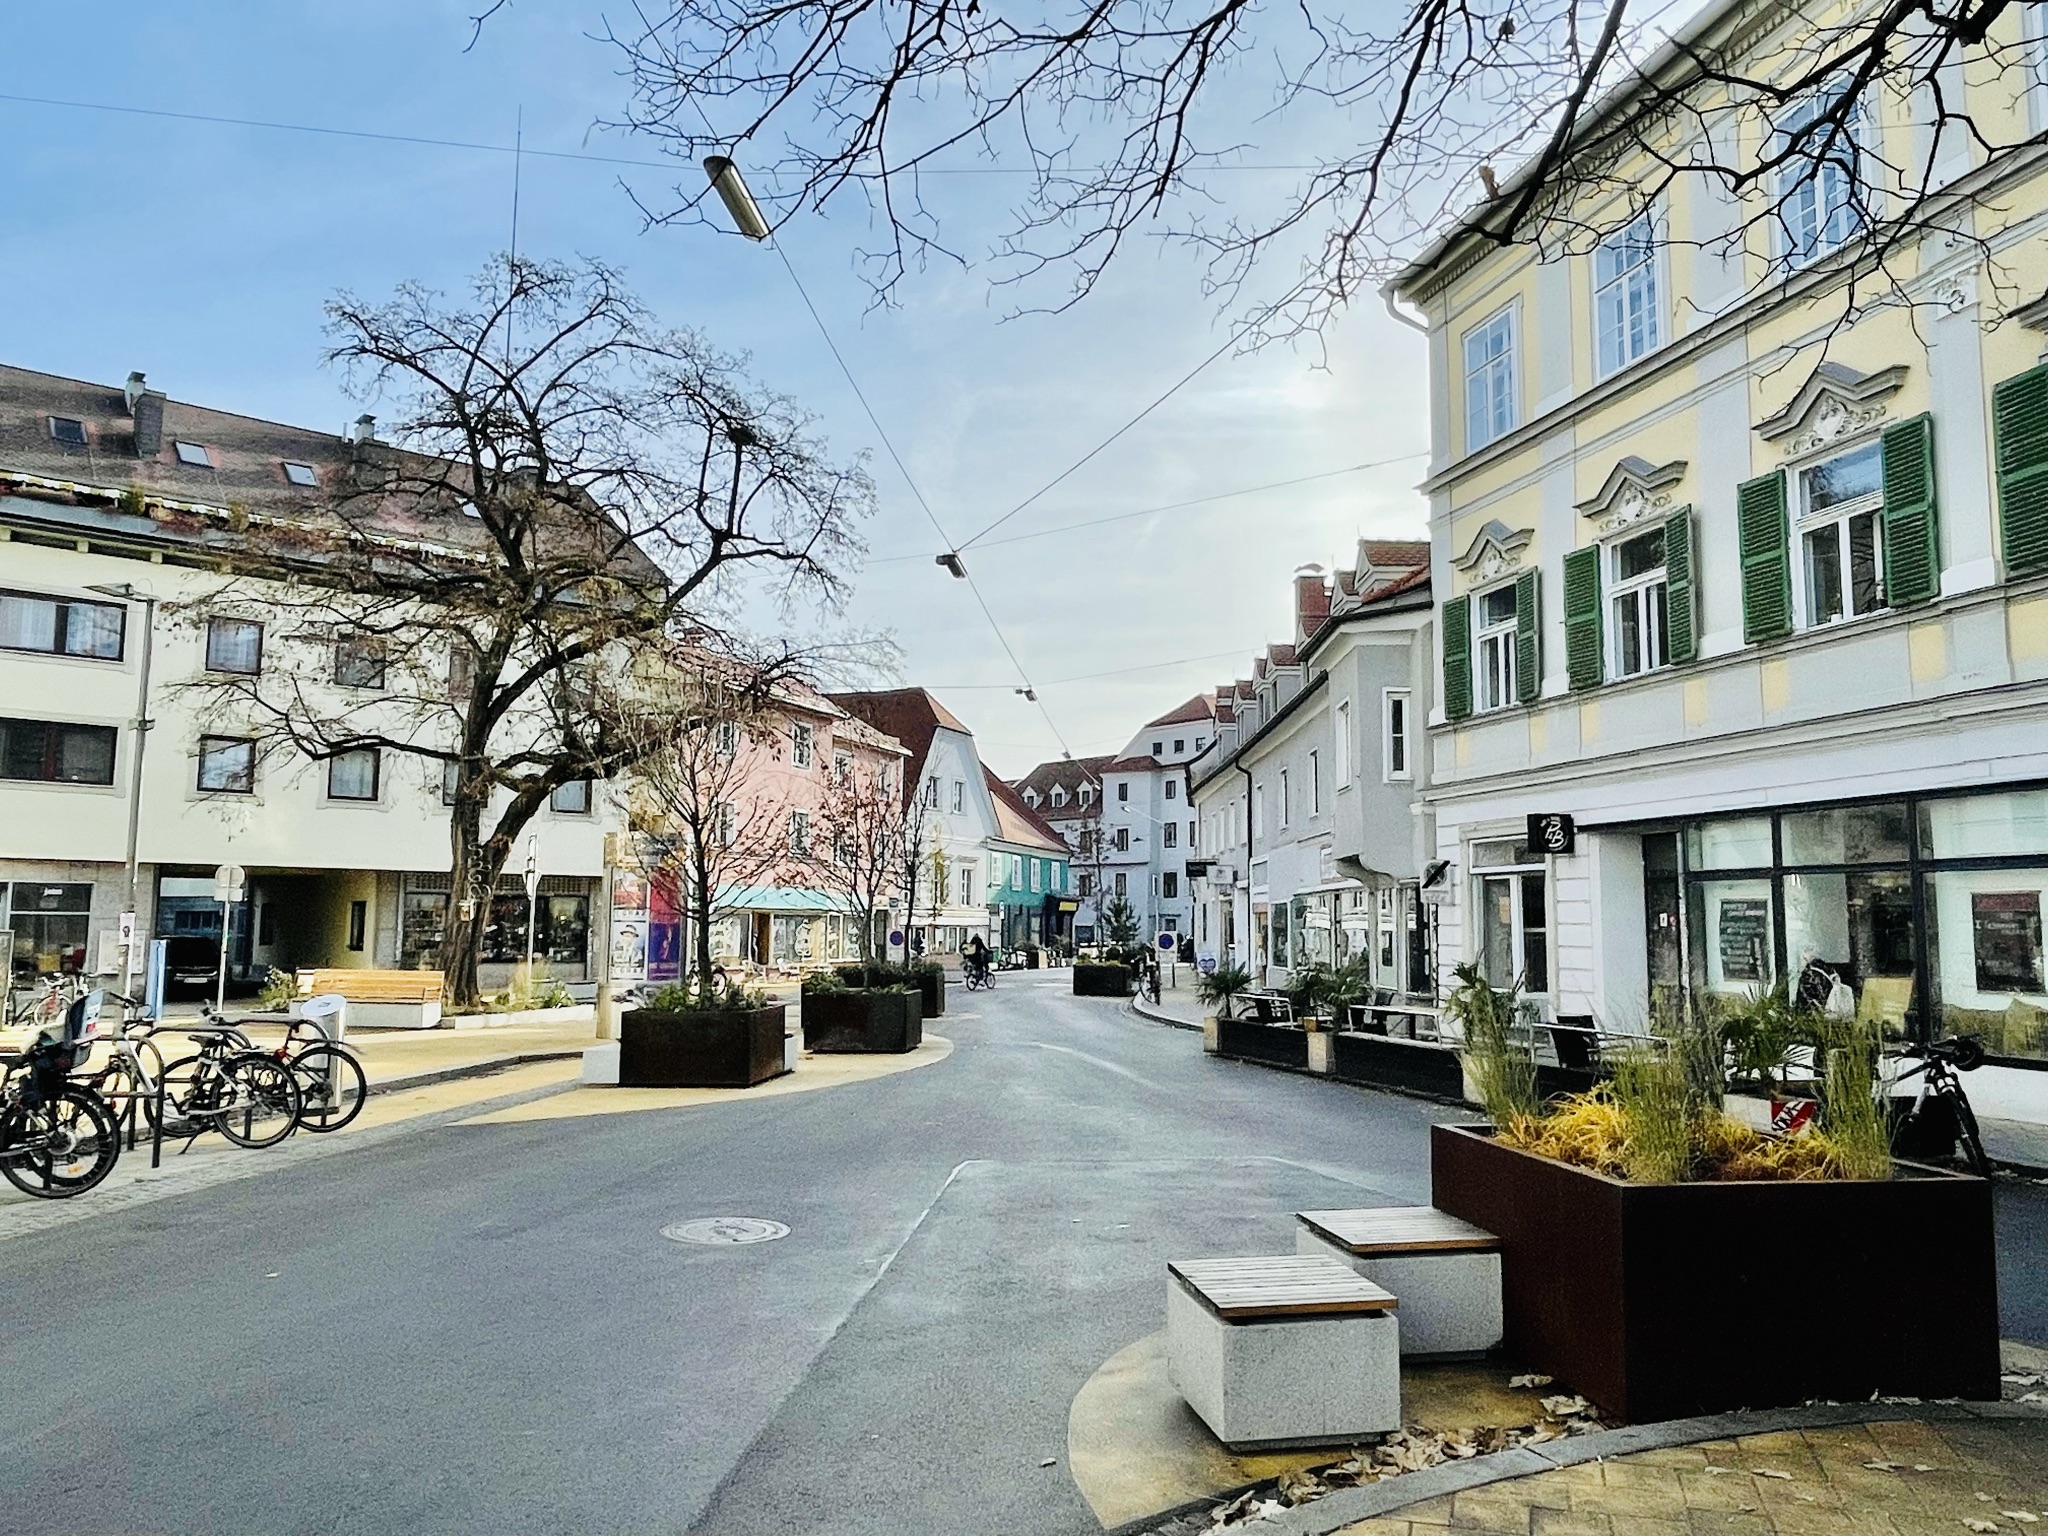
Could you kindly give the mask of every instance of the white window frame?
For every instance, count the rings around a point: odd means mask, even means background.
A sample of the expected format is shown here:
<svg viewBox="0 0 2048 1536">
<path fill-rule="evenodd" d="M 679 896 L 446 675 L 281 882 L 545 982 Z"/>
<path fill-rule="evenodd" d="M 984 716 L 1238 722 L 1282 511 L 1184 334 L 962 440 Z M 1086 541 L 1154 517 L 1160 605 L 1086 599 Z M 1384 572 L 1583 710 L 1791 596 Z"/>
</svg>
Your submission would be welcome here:
<svg viewBox="0 0 2048 1536">
<path fill-rule="evenodd" d="M 255 676 L 261 674 L 264 636 L 264 624 L 260 621 L 233 615 L 209 615 L 203 642 L 204 652 L 204 670 L 229 675 Z M 254 663 L 247 667 L 221 665 L 216 653 L 214 636 L 227 633 L 230 629 L 242 633 L 254 630 L 255 654 Z"/>
<path fill-rule="evenodd" d="M 717 755 L 726 758 L 731 758 L 736 754 L 738 737 L 737 723 L 730 720 L 718 720 L 713 725 L 713 748 Z"/>
<path fill-rule="evenodd" d="M 1515 583 L 1511 580 L 1472 595 L 1473 619 L 1471 635 L 1474 713 L 1491 713 L 1513 708 L 1517 703 L 1517 678 L 1518 614 L 1515 610 Z M 1488 600 L 1503 591 L 1510 597 L 1510 615 L 1505 621 L 1485 621 Z"/>
<path fill-rule="evenodd" d="M 853 778 L 854 760 L 850 752 L 838 751 L 834 753 L 832 776 L 832 781 L 835 786 L 844 787 L 850 784 Z"/>
<path fill-rule="evenodd" d="M 1162 848 L 1175 848 L 1178 844 L 1178 822 L 1169 820 L 1161 823 L 1161 830 Z"/>
<path fill-rule="evenodd" d="M 1661 670 L 1669 665 L 1668 565 L 1661 561 L 1654 569 L 1632 577 L 1622 577 L 1619 558 L 1624 547 L 1660 531 L 1654 527 L 1639 527 L 1601 546 L 1603 597 L 1607 610 L 1603 616 L 1607 653 L 1607 677 L 1619 680 Z M 1623 639 L 1622 609 L 1632 605 L 1636 610 L 1638 627 L 1646 641 L 1640 665 L 1631 670 L 1626 664 Z"/>
<path fill-rule="evenodd" d="M 792 722 L 791 729 L 792 755 L 793 766 L 800 769 L 809 769 L 813 764 L 815 757 L 815 737 L 814 728 L 806 722 Z"/>
<path fill-rule="evenodd" d="M 1658 349 L 1664 342 L 1663 295 L 1664 291 L 1663 250 L 1655 211 L 1647 209 L 1597 244 L 1591 258 L 1597 376 L 1607 378 Z M 1640 258 L 1602 278 L 1602 264 L 1611 259 L 1626 260 L 1632 251 L 1640 253 Z"/>
<path fill-rule="evenodd" d="M 788 836 L 790 852 L 799 857 L 808 857 L 810 849 L 810 812 L 803 809 L 792 809 L 789 813 Z"/>
<path fill-rule="evenodd" d="M 1171 801 L 1177 799 L 1177 780 L 1170 777 L 1163 780 L 1164 799 Z"/>
<path fill-rule="evenodd" d="M 1288 768 L 1282 767 L 1278 774 L 1278 810 L 1279 814 L 1278 827 L 1282 830 L 1289 828 L 1291 816 L 1291 804 L 1290 773 Z"/>
<path fill-rule="evenodd" d="M 550 795 L 550 809 L 553 814 L 587 817 L 593 813 L 594 799 L 592 780 L 580 779 L 558 786 Z M 562 800 L 563 792 L 581 788 L 583 804 L 579 807 L 574 805 L 564 806 Z"/>
<path fill-rule="evenodd" d="M 1413 745 L 1411 690 L 1404 688 L 1382 689 L 1383 783 L 1409 782 L 1413 777 Z"/>
<path fill-rule="evenodd" d="M 1321 814 L 1321 792 L 1320 757 L 1318 749 L 1312 749 L 1308 752 L 1307 760 L 1309 787 L 1309 813 L 1312 819 Z"/>
<path fill-rule="evenodd" d="M 1050 802 L 1053 807 L 1058 808 L 1065 806 L 1068 796 L 1063 786 L 1053 785 L 1050 794 Z"/>
<path fill-rule="evenodd" d="M 2048 7 L 2026 5 L 2021 7 L 2023 44 L 2027 85 L 2026 89 L 2029 127 L 2031 132 L 2038 133 L 2048 128 Z"/>
<path fill-rule="evenodd" d="M 1466 330 L 1459 339 L 1465 389 L 1466 453 L 1473 453 L 1510 434 L 1520 425 L 1517 304 L 1509 302 Z M 1490 336 L 1497 334 L 1503 338 L 1502 350 L 1482 358 L 1475 370 L 1474 345 L 1491 346 Z"/>
<path fill-rule="evenodd" d="M 965 782 L 960 780 L 953 781 L 952 810 L 956 813 L 963 813 L 965 808 Z"/>
<path fill-rule="evenodd" d="M 1789 164 L 1781 169 L 1773 192 L 1778 257 L 1784 264 L 1795 269 L 1819 260 L 1863 233 L 1858 205 L 1857 183 L 1863 179 L 1872 117 L 1868 101 L 1857 102 L 1847 133 L 1855 148 L 1856 165 L 1848 172 L 1832 156 L 1839 147 L 1817 163 Z M 1777 115 L 1772 124 L 1774 141 L 1797 131 L 1819 114 L 1829 92 L 1825 89 L 1796 102 Z M 1805 189 L 1811 197 L 1811 228 L 1795 228 L 1792 203 Z M 1827 195 L 1835 179 L 1846 177 L 1839 204 L 1831 204 Z"/>
<path fill-rule="evenodd" d="M 1333 711 L 1333 736 L 1335 752 L 1334 760 L 1337 793 L 1341 794 L 1349 787 L 1352 776 L 1352 708 L 1351 699 L 1339 700 Z"/>
<path fill-rule="evenodd" d="M 379 803 L 382 793 L 381 750 L 374 746 L 362 746 L 337 752 L 328 759 L 326 779 L 326 799 L 337 803 L 362 805 Z M 370 793 L 366 795 L 342 795 L 334 793 L 334 771 L 343 759 L 356 757 L 360 754 L 367 754 L 370 764 Z"/>
<path fill-rule="evenodd" d="M 1875 490 L 1816 511 L 1809 508 L 1808 474 L 1822 466 L 1850 454 L 1880 451 L 1877 437 L 1867 436 L 1846 445 L 1833 445 L 1836 451 L 1814 456 L 1790 468 L 1793 507 L 1791 550 L 1795 626 L 1798 630 L 1820 629 L 1873 617 L 1889 610 L 1886 600 L 1882 518 L 1882 459 L 1878 459 L 1878 485 Z M 1830 528 L 1834 530 L 1842 583 L 1842 612 L 1828 619 L 1815 619 L 1808 551 L 1808 536 Z M 1849 523 L 1864 516 L 1871 519 L 1872 554 L 1877 595 L 1876 605 L 1860 612 L 1852 611 L 1854 584 L 1850 564 Z"/>
</svg>

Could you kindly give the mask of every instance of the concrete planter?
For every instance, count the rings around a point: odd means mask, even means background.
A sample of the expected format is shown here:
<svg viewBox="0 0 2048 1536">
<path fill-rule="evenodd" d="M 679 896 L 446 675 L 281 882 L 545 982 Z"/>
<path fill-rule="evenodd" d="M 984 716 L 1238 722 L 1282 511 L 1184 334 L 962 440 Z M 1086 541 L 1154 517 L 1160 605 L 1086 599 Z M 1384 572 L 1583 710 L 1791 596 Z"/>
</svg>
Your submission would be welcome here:
<svg viewBox="0 0 2048 1536">
<path fill-rule="evenodd" d="M 1073 969 L 1073 996 L 1129 998 L 1132 991 L 1132 978 L 1130 970 L 1125 965 L 1097 962 L 1077 962 Z"/>
<path fill-rule="evenodd" d="M 622 1016 L 617 1079 L 624 1086 L 663 1087 L 750 1087 L 785 1072 L 783 1045 L 785 1010 L 780 1004 L 749 1010 L 693 1010 L 669 1013 L 637 1008 Z"/>
<path fill-rule="evenodd" d="M 1436 1043 L 1345 1031 L 1332 1036 L 1333 1074 L 1341 1081 L 1452 1101 L 1462 1101 L 1465 1095 L 1460 1053 L 1453 1047 Z"/>
<path fill-rule="evenodd" d="M 1981 1180 L 1903 1164 L 1890 1181 L 1805 1181 L 1634 1185 L 1498 1144 L 1484 1128 L 1432 1127 L 1432 1204 L 1500 1236 L 1506 1349 L 1524 1365 L 1550 1374 L 1620 1418 L 1640 1422 L 1820 1400 L 1856 1402 L 1874 1395 L 1995 1400 L 1999 1394 L 1998 1322 L 1991 1186 Z"/>
<path fill-rule="evenodd" d="M 1219 1019 L 1218 1024 L 1218 1055 L 1306 1071 L 1309 1064 L 1309 1036 L 1301 1028 L 1289 1025 L 1276 1025 L 1236 1019 Z"/>
<path fill-rule="evenodd" d="M 922 1042 L 922 1006 L 919 991 L 909 988 L 805 993 L 801 1009 L 804 1048 L 815 1053 L 869 1053 L 902 1054 L 916 1049 Z"/>
</svg>

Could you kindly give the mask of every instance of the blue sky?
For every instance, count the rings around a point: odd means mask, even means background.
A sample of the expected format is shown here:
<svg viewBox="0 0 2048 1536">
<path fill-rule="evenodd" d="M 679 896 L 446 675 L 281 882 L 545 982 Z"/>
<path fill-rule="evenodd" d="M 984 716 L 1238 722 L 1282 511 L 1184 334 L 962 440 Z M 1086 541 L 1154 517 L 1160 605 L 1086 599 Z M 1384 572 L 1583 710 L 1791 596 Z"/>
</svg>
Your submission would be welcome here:
<svg viewBox="0 0 2048 1536">
<path fill-rule="evenodd" d="M 532 256 L 597 256 L 619 265 L 660 315 L 751 356 L 756 374 L 810 406 L 837 452 L 872 451 L 881 501 L 851 618 L 896 635 L 906 681 L 931 685 L 976 732 L 991 765 L 1011 776 L 1068 745 L 1077 755 L 1118 749 L 1147 718 L 1243 667 L 1252 649 L 1290 634 L 1288 575 L 1302 562 L 1347 559 L 1357 536 L 1422 537 L 1421 460 L 978 550 L 969 560 L 993 612 L 1040 692 L 1053 724 L 1011 691 L 1017 677 L 966 587 L 930 563 L 940 543 L 892 465 L 773 254 L 701 227 L 646 230 L 621 180 L 654 197 L 692 172 L 526 156 L 521 169 L 519 248 Z M 513 168 L 509 154 L 210 124 L 1 100 L 0 357 L 24 366 L 116 383 L 137 367 L 175 397 L 338 431 L 359 409 L 319 364 L 321 301 L 339 288 L 379 296 L 406 278 L 455 289 L 510 237 Z M 593 126 L 621 111 L 623 87 L 583 0 L 515 4 L 466 52 L 474 0 L 354 0 L 353 4 L 101 3 L 89 8 L 14 7 L 0 26 L 0 93 L 510 146 L 520 114 L 527 148 L 658 162 L 656 146 Z M 1182 251 L 1139 241 L 1097 294 L 1064 315 L 1003 319 L 1014 300 L 990 291 L 986 271 L 931 266 L 878 311 L 854 269 L 866 212 L 851 203 L 793 224 L 780 238 L 883 423 L 949 534 L 961 540 L 1039 488 L 1220 344 L 1226 322 Z M 1427 445 L 1422 341 L 1370 305 L 1348 316 L 1322 353 L 1276 349 L 1219 363 L 1002 532 L 1027 533 L 1417 453 Z M 986 249 L 1007 177 L 970 177 L 949 188 L 962 247 Z"/>
</svg>

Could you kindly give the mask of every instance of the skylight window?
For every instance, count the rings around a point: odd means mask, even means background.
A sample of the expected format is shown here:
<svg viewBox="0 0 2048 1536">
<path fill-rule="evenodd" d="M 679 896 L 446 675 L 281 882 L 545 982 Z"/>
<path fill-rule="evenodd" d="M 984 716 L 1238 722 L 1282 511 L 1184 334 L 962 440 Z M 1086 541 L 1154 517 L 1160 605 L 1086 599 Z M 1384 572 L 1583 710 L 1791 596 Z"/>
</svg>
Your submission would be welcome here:
<svg viewBox="0 0 2048 1536">
<path fill-rule="evenodd" d="M 213 462 L 208 449 L 205 445 L 176 440 L 174 445 L 178 461 L 183 464 L 200 467 L 213 467 Z"/>
<path fill-rule="evenodd" d="M 57 442 L 67 446 L 84 447 L 88 441 L 83 420 L 52 415 L 50 419 L 51 436 Z"/>
<path fill-rule="evenodd" d="M 319 483 L 318 477 L 314 469 L 306 464 L 289 461 L 283 461 L 283 469 L 288 482 L 294 485 L 308 487 L 316 487 Z"/>
</svg>

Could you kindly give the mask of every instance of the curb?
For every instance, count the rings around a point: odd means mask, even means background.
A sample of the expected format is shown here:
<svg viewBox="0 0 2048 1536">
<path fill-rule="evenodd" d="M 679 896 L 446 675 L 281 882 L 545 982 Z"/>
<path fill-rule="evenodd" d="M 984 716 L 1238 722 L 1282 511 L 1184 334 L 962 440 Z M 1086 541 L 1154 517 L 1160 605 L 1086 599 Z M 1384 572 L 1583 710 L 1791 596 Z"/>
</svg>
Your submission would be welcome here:
<svg viewBox="0 0 2048 1536">
<path fill-rule="evenodd" d="M 1199 1033 L 1202 1026 L 1198 1023 L 1193 1023 L 1147 1006 L 1141 998 L 1134 995 L 1127 1000 L 1128 1009 L 1146 1020 L 1174 1028 Z"/>
<path fill-rule="evenodd" d="M 488 1075 L 517 1066 L 547 1061 L 581 1059 L 583 1048 L 528 1052 L 490 1058 L 484 1061 L 401 1077 L 369 1082 L 366 1091 L 369 1096 L 390 1092 L 403 1091 L 461 1079 Z"/>
</svg>

